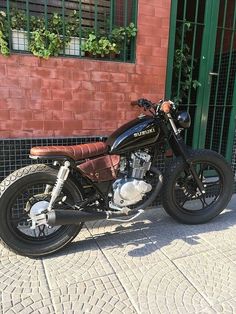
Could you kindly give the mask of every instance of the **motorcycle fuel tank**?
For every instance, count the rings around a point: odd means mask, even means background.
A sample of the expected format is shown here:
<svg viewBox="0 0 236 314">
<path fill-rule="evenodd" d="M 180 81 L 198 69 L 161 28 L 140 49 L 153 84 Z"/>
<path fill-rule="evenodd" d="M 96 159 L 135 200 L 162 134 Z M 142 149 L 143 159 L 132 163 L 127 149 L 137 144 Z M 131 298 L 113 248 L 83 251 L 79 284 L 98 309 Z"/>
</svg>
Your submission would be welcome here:
<svg viewBox="0 0 236 314">
<path fill-rule="evenodd" d="M 160 128 L 157 121 L 153 117 L 149 116 L 142 116 L 129 122 L 119 128 L 107 138 L 106 144 L 110 147 L 110 153 L 115 154 L 119 154 L 123 153 L 137 149 L 154 144 L 157 140 L 160 134 Z"/>
</svg>

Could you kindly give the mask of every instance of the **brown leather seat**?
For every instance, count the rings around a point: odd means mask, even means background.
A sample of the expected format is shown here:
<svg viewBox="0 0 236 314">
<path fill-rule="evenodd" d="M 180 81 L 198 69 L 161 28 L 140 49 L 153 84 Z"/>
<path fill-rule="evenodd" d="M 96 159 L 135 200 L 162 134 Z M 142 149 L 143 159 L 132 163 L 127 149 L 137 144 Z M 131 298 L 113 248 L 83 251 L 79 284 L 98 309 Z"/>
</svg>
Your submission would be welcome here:
<svg viewBox="0 0 236 314">
<path fill-rule="evenodd" d="M 31 148 L 30 152 L 30 156 L 33 157 L 43 157 L 62 156 L 68 157 L 76 161 L 92 157 L 101 155 L 106 153 L 108 148 L 107 149 L 107 145 L 103 142 L 94 142 L 96 143 L 83 144 L 79 145 L 67 146 L 47 146 L 35 147 Z"/>
</svg>

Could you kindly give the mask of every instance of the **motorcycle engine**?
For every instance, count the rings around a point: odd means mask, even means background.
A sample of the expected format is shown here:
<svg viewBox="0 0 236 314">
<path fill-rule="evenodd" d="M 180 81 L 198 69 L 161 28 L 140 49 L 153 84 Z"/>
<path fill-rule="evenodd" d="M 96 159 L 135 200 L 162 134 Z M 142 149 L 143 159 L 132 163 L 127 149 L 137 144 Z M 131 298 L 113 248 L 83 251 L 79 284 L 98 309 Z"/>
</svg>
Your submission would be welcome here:
<svg viewBox="0 0 236 314">
<path fill-rule="evenodd" d="M 118 179 L 114 182 L 113 187 L 113 204 L 119 207 L 123 207 L 131 205 L 136 203 L 142 200 L 146 193 L 150 192 L 152 190 L 152 186 L 144 181 L 143 178 L 145 177 L 146 173 L 150 168 L 151 164 L 151 156 L 147 153 L 143 151 L 137 151 L 139 152 L 132 153 L 129 161 L 123 159 L 121 162 L 120 172 L 125 172 L 128 164 L 132 174 L 128 177 Z"/>
</svg>

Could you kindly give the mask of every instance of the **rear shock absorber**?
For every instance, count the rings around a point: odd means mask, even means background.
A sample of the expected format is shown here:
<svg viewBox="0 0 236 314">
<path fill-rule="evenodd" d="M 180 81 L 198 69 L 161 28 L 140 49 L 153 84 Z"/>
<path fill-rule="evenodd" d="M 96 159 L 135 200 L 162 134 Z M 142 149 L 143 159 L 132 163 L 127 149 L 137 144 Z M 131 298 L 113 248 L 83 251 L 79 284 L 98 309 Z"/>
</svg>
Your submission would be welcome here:
<svg viewBox="0 0 236 314">
<path fill-rule="evenodd" d="M 52 210 L 52 208 L 57 198 L 60 194 L 64 184 L 69 174 L 70 170 L 69 171 L 70 163 L 69 161 L 65 161 L 64 165 L 60 167 L 59 171 L 58 171 L 56 183 L 52 191 L 51 197 L 48 208 L 48 211 Z"/>
</svg>

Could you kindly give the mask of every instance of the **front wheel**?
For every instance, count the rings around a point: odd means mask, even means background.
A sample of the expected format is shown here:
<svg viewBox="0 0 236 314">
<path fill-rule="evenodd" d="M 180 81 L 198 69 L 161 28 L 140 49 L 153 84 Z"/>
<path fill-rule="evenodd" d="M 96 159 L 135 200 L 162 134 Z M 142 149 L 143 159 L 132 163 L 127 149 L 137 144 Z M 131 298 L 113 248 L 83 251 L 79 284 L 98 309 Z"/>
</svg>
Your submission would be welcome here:
<svg viewBox="0 0 236 314">
<path fill-rule="evenodd" d="M 82 227 L 82 223 L 78 225 L 56 226 L 51 228 L 43 224 L 32 229 L 32 222 L 30 218 L 32 214 L 32 208 L 38 208 L 37 215 L 43 210 L 47 208 L 51 197 L 51 192 L 57 178 L 58 170 L 43 164 L 38 164 L 25 167 L 16 171 L 10 175 L 1 183 L 0 188 L 1 195 L 0 200 L 0 237 L 4 245 L 13 251 L 21 255 L 30 256 L 42 256 L 57 251 L 73 240 Z M 58 207 L 61 209 L 63 205 L 59 204 L 60 200 L 66 196 L 66 202 L 72 205 L 82 198 L 81 193 L 77 186 L 69 177 L 65 182 L 59 198 L 55 203 L 54 208 Z"/>
<path fill-rule="evenodd" d="M 231 198 L 233 191 L 233 176 L 231 168 L 222 156 L 215 152 L 210 150 L 191 150 L 189 159 L 204 187 L 205 193 L 201 193 L 196 183 L 188 166 L 182 158 L 178 157 L 170 164 L 164 176 L 163 197 L 163 206 L 167 213 L 175 219 L 182 223 L 189 224 L 198 224 L 207 222 L 219 214 L 223 210 L 224 210 Z"/>
</svg>

